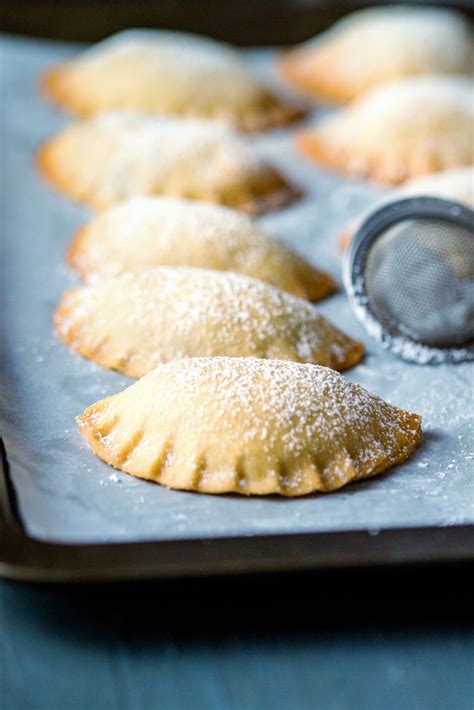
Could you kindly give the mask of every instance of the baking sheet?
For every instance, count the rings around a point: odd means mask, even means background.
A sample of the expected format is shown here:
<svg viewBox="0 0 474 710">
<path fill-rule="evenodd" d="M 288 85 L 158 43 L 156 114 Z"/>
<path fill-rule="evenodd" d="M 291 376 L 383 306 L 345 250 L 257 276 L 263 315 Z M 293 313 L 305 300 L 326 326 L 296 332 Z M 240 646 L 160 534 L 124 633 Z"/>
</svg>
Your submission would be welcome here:
<svg viewBox="0 0 474 710">
<path fill-rule="evenodd" d="M 370 340 L 359 325 L 342 292 L 317 307 L 343 329 L 367 345 L 367 358 L 346 375 L 395 404 L 424 415 L 424 442 L 408 462 L 372 480 L 352 485 L 337 493 L 299 499 L 219 497 L 172 491 L 122 474 L 96 459 L 78 434 L 74 419 L 87 405 L 128 385 L 131 381 L 72 355 L 56 339 L 51 328 L 51 316 L 63 290 L 77 282 L 61 261 L 69 237 L 90 216 L 87 210 L 59 196 L 38 176 L 32 161 L 37 145 L 69 121 L 40 98 L 37 88 L 39 74 L 48 66 L 73 54 L 75 47 L 8 37 L 2 39 L 2 236 L 3 257 L 2 297 L 2 431 L 21 516 L 29 536 L 55 542 L 108 542 L 357 530 L 368 530 L 376 535 L 381 529 L 469 524 L 474 521 L 473 365 L 422 367 L 399 361 Z M 323 172 L 298 156 L 292 146 L 290 129 L 255 138 L 256 148 L 266 154 L 305 190 L 305 199 L 288 209 L 265 216 L 260 222 L 340 279 L 340 256 L 335 245 L 340 229 L 377 195 L 376 189 L 358 181 L 345 181 Z M 248 51 L 249 62 L 270 82 L 275 81 L 271 50 Z"/>
</svg>

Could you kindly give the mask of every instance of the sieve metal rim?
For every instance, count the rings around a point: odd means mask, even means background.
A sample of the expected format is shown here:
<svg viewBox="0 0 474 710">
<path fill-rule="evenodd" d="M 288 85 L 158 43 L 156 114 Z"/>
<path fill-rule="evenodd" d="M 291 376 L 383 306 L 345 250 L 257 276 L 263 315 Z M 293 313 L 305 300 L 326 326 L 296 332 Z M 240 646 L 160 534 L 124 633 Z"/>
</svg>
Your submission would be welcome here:
<svg viewBox="0 0 474 710">
<path fill-rule="evenodd" d="M 367 295 L 365 273 L 368 255 L 373 245 L 388 229 L 406 219 L 435 219 L 464 227 L 474 236 L 474 211 L 465 205 L 457 202 L 436 197 L 416 196 L 392 201 L 371 212 L 359 227 L 353 237 L 344 257 L 343 268 L 343 281 L 350 302 L 359 320 L 370 335 L 376 339 L 383 347 L 391 350 L 404 359 L 419 364 L 437 364 L 443 362 L 474 361 L 474 343 L 469 343 L 465 346 L 437 347 L 421 344 L 404 335 L 393 336 L 383 326 L 376 314 L 372 309 Z"/>
</svg>

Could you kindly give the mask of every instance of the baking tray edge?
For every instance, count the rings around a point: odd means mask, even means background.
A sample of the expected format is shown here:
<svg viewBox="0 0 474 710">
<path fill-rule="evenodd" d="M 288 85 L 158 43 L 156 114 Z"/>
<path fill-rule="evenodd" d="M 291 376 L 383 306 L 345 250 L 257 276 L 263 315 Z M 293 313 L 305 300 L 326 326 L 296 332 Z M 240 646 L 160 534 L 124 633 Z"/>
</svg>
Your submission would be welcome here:
<svg viewBox="0 0 474 710">
<path fill-rule="evenodd" d="M 242 537 L 106 544 L 60 544 L 41 541 L 27 535 L 22 524 L 11 479 L 5 447 L 0 438 L 0 576 L 15 580 L 39 582 L 71 582 L 110 581 L 266 572 L 312 570 L 421 563 L 468 562 L 474 559 L 474 525 L 432 528 L 404 528 L 379 531 L 359 531 Z"/>
</svg>

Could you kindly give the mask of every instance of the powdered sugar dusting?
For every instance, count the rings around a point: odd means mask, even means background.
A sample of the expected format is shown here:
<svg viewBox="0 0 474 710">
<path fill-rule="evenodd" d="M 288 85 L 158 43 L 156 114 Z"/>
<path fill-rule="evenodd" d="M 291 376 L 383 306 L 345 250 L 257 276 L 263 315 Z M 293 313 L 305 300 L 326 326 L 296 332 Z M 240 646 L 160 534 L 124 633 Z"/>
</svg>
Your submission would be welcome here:
<svg viewBox="0 0 474 710">
<path fill-rule="evenodd" d="M 75 239 L 69 254 L 69 261 L 81 274 L 92 281 L 98 277 L 155 266 L 190 266 L 232 271 L 254 277 L 310 300 L 316 300 L 327 295 L 334 288 L 331 278 L 311 265 L 279 240 L 263 231 L 255 222 L 241 212 L 227 208 L 195 201 L 166 197 L 136 197 L 97 216 Z"/>
<path fill-rule="evenodd" d="M 239 271 L 241 266 L 249 270 L 264 267 L 267 259 L 271 256 L 272 264 L 283 270 L 288 265 L 289 249 L 276 239 L 269 236 L 242 212 L 221 206 L 195 201 L 169 197 L 135 197 L 98 216 L 88 227 L 89 234 L 83 238 L 78 258 L 93 266 L 98 272 L 111 274 L 126 270 L 127 265 L 133 268 L 135 262 L 146 262 L 149 258 L 165 259 L 177 254 L 187 253 L 187 259 L 225 263 Z"/>
<path fill-rule="evenodd" d="M 228 272 L 188 268 L 159 267 L 132 273 L 128 273 L 68 292 L 56 316 L 57 331 L 65 341 L 80 352 L 100 361 L 102 345 L 111 361 L 109 367 L 132 368 L 132 373 L 138 375 L 148 371 L 158 364 L 175 358 L 199 355 L 250 355 L 314 362 L 341 368 L 356 361 L 362 352 L 355 342 L 334 327 L 307 302 L 257 280 Z M 126 364 L 119 364 L 125 358 Z"/>
<path fill-rule="evenodd" d="M 129 30 L 117 34 L 94 46 L 85 52 L 74 62 L 77 66 L 100 71 L 112 66 L 117 59 L 129 62 L 137 62 L 143 71 L 154 72 L 157 80 L 162 73 L 165 78 L 171 74 L 174 81 L 184 81 L 191 86 L 193 81 L 200 80 L 200 85 L 193 88 L 205 92 L 213 90 L 212 81 L 224 78 L 230 83 L 237 80 L 255 92 L 259 87 L 247 69 L 238 51 L 229 46 L 211 39 L 184 33 L 160 30 Z M 211 81 L 211 86 L 201 83 L 206 80 Z"/>
<path fill-rule="evenodd" d="M 260 130 L 291 121 L 301 114 L 301 109 L 280 99 L 261 83 L 249 68 L 238 50 L 210 39 L 178 32 L 133 30 L 117 34 L 80 54 L 78 58 L 66 63 L 47 85 L 47 89 L 60 104 L 65 104 L 81 115 L 94 115 L 108 110 L 125 109 L 139 109 L 156 115 L 195 116 L 206 117 L 250 131 Z"/>
<path fill-rule="evenodd" d="M 108 206 L 136 195 L 159 194 L 175 195 L 247 207 L 249 202 L 266 199 L 279 191 L 282 199 L 285 188 L 289 199 L 290 188 L 283 179 L 236 130 L 209 120 L 159 117 L 133 111 L 113 111 L 76 123 L 52 141 L 48 158 L 54 166 L 52 172 L 63 176 L 69 187 L 81 200 L 89 200 L 101 206 Z"/>
<path fill-rule="evenodd" d="M 300 456 L 314 452 L 328 466 L 341 456 L 340 465 L 331 466 L 331 475 L 347 479 L 346 458 L 348 451 L 362 471 L 367 472 L 380 462 L 394 459 L 404 448 L 413 447 L 419 431 L 419 418 L 397 409 L 328 368 L 291 362 L 248 358 L 194 358 L 161 366 L 118 396 L 123 406 L 128 402 L 147 402 L 159 393 L 157 406 L 162 410 L 178 406 L 183 428 L 191 427 L 193 439 L 205 442 L 222 438 L 224 447 L 236 443 L 242 451 L 258 441 L 258 449 L 271 456 L 272 451 L 284 449 L 285 456 Z M 183 412 L 191 412 L 192 402 L 199 403 L 200 417 L 191 414 L 192 422 Z M 152 409 L 150 421 L 154 422 Z"/>
<path fill-rule="evenodd" d="M 258 157 L 256 151 L 251 150 L 232 128 L 203 119 L 185 119 L 149 116 L 143 113 L 128 111 L 117 111 L 104 114 L 89 120 L 89 125 L 95 127 L 98 131 L 114 135 L 117 142 L 117 147 L 123 154 L 122 161 L 140 161 L 140 165 L 153 171 L 153 178 L 157 181 L 181 160 L 199 157 L 214 159 L 216 163 L 203 162 L 200 167 L 204 172 L 203 181 L 207 182 L 206 173 L 216 169 L 216 165 L 237 169 L 255 169 L 261 166 L 262 161 Z"/>
<path fill-rule="evenodd" d="M 461 15 L 445 8 L 393 6 L 369 8 L 352 13 L 335 24 L 329 31 L 302 45 L 300 53 L 309 55 L 321 45 L 337 47 L 340 51 L 336 56 L 349 81 L 363 78 L 365 73 L 367 79 L 378 77 L 388 79 L 392 73 L 424 73 L 432 71 L 457 72 L 469 71 L 469 61 L 471 54 L 471 36 L 468 24 Z"/>
<path fill-rule="evenodd" d="M 153 238 L 169 242 L 177 230 L 186 230 L 192 240 L 208 238 L 217 244 L 217 237 L 234 245 L 243 235 L 250 240 L 256 232 L 261 232 L 252 220 L 242 212 L 221 206 L 171 197 L 155 197 L 137 196 L 111 209 L 103 215 L 99 215 L 101 227 L 106 226 L 104 217 L 108 218 L 111 230 L 120 230 L 120 237 L 124 244 L 134 237 L 138 228 L 161 230 L 155 232 Z M 252 241 L 257 241 L 258 237 Z"/>
<path fill-rule="evenodd" d="M 355 134 L 361 142 L 365 136 L 374 138 L 380 136 L 397 135 L 413 141 L 414 130 L 436 131 L 437 136 L 442 139 L 443 132 L 448 130 L 449 121 L 465 120 L 467 127 L 474 116 L 474 84 L 470 78 L 457 76 L 430 75 L 418 77 L 412 77 L 394 81 L 373 89 L 354 104 L 339 113 L 330 116 L 320 125 L 329 131 L 342 132 L 341 140 Z M 421 133 L 418 137 L 423 145 L 432 138 L 430 134 Z M 451 133 L 446 133 L 446 143 L 448 148 Z M 407 125 L 411 128 L 408 132 Z"/>
<path fill-rule="evenodd" d="M 424 121 L 425 117 L 419 114 L 419 110 L 423 107 L 428 115 L 432 112 L 444 114 L 450 111 L 462 113 L 468 116 L 474 116 L 474 108 L 473 81 L 467 77 L 452 77 L 441 75 L 428 75 L 420 77 L 414 77 L 395 81 L 374 90 L 361 100 L 352 113 L 352 117 L 358 117 L 362 120 L 369 120 L 369 115 L 373 112 L 372 121 L 387 120 L 390 116 L 393 123 L 403 116 L 406 119 L 410 118 L 415 121 Z"/>
<path fill-rule="evenodd" d="M 412 176 L 470 164 L 474 161 L 472 138 L 472 127 L 474 119 L 474 82 L 468 77 L 436 75 L 407 78 L 391 82 L 375 88 L 344 110 L 321 121 L 315 130 L 315 139 L 329 163 L 346 172 L 371 176 L 383 182 L 399 183 Z M 311 143 L 311 132 L 307 140 Z"/>
</svg>

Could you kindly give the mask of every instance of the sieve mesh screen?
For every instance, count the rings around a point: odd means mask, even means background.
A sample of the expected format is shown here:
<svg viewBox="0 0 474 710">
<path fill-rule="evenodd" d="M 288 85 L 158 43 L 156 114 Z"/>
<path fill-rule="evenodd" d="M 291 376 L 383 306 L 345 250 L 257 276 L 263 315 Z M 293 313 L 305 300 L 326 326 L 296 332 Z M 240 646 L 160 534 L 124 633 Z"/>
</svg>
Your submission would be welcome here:
<svg viewBox="0 0 474 710">
<path fill-rule="evenodd" d="M 368 254 L 365 269 L 365 281 L 367 301 L 369 307 L 389 334 L 395 336 L 404 335 L 418 342 L 438 347 L 446 347 L 465 344 L 474 338 L 474 237 L 466 227 L 437 219 L 405 219 L 385 231 L 376 241 Z"/>
</svg>

